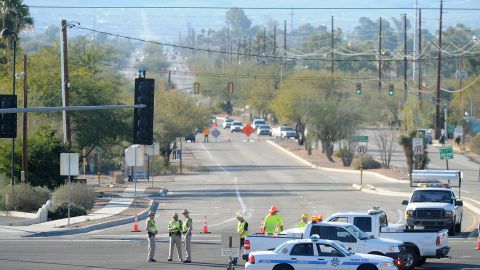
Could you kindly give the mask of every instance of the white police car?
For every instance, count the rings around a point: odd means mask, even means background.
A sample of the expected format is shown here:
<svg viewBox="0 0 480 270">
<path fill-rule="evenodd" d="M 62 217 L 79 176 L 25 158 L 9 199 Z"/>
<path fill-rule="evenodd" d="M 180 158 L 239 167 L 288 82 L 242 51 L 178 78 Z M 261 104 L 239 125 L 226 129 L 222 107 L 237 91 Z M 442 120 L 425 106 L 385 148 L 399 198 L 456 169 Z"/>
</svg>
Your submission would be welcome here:
<svg viewBox="0 0 480 270">
<path fill-rule="evenodd" d="M 272 251 L 259 251 L 250 253 L 248 261 L 245 266 L 245 270 L 288 270 L 319 269 L 358 270 L 397 270 L 402 262 L 399 260 L 395 261 L 391 258 L 382 256 L 366 254 L 356 254 L 350 252 L 342 246 L 332 241 L 319 239 L 318 235 L 313 235 L 310 239 L 291 240 L 282 244 Z"/>
</svg>

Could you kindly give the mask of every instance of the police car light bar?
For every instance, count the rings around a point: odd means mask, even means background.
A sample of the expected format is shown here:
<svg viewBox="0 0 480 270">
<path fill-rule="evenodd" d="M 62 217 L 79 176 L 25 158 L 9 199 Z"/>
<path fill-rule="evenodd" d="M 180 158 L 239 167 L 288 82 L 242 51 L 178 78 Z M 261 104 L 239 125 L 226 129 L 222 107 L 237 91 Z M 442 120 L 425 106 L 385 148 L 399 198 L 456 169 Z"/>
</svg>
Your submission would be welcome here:
<svg viewBox="0 0 480 270">
<path fill-rule="evenodd" d="M 450 186 L 449 184 L 445 183 L 420 183 L 419 182 L 418 187 L 421 188 L 435 187 L 440 188 L 449 188 Z"/>
</svg>

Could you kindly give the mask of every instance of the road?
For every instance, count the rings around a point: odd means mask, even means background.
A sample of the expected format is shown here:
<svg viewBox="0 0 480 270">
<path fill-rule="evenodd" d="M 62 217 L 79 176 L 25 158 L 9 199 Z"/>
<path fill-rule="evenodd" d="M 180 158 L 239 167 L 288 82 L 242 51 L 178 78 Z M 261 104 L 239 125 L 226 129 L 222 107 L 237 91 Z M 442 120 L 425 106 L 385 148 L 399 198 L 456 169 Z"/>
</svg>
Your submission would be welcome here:
<svg viewBox="0 0 480 270">
<path fill-rule="evenodd" d="M 279 207 L 286 228 L 294 227 L 302 213 L 321 214 L 325 217 L 337 211 L 364 211 L 374 206 L 380 206 L 387 211 L 390 223 L 403 222 L 403 209 L 400 198 L 372 195 L 354 190 L 351 185 L 358 182 L 358 176 L 351 174 L 328 172 L 309 167 L 274 148 L 264 140 L 251 142 L 246 141 L 242 134 L 229 135 L 225 132 L 217 142 L 188 144 L 185 146 L 192 154 L 184 161 L 202 164 L 198 169 L 188 174 L 175 177 L 171 181 L 162 176 L 153 184 L 167 188 L 171 191 L 160 203 L 156 218 L 160 233 L 158 240 L 156 258 L 160 261 L 154 264 L 146 262 L 146 241 L 144 233 L 131 233 L 131 224 L 80 235 L 46 238 L 17 238 L 2 234 L 0 238 L 0 269 L 188 269 L 208 269 L 225 268 L 226 259 L 220 256 L 220 234 L 234 231 L 236 224 L 234 216 L 238 210 L 246 211 L 251 232 L 259 231 L 260 219 L 266 215 L 269 207 L 274 204 Z M 189 209 L 194 220 L 193 264 L 166 263 L 167 253 L 167 242 L 166 227 L 174 211 L 181 212 L 185 207 Z M 480 269 L 480 252 L 473 250 L 476 239 L 459 237 L 450 239 L 452 260 L 428 260 L 422 269 Z M 367 175 L 365 182 L 391 189 L 410 190 L 407 184 L 387 182 Z M 471 212 L 466 211 L 464 230 L 475 222 L 476 218 Z M 201 228 L 204 216 L 207 216 L 210 234 L 198 234 Z"/>
</svg>

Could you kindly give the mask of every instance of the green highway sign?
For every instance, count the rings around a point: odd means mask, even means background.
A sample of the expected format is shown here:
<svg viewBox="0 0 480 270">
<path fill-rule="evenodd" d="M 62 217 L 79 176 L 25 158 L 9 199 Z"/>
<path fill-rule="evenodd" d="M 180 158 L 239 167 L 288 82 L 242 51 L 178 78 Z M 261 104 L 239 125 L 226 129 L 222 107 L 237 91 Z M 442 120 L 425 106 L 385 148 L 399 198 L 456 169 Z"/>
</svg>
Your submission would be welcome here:
<svg viewBox="0 0 480 270">
<path fill-rule="evenodd" d="M 453 159 L 453 148 L 451 147 L 443 147 L 441 148 L 440 149 L 440 159 L 443 160 Z"/>
<path fill-rule="evenodd" d="M 355 136 L 355 141 L 358 142 L 368 142 L 368 136 Z"/>
</svg>

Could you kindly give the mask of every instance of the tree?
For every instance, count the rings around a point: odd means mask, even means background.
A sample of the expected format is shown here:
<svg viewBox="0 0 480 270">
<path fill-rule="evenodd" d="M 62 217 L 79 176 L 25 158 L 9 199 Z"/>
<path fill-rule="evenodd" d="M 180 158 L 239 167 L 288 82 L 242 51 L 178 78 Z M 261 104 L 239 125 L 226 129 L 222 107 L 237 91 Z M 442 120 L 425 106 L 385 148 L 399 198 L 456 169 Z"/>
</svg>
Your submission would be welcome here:
<svg viewBox="0 0 480 270">
<path fill-rule="evenodd" d="M 408 173 L 411 175 L 415 162 L 418 169 L 425 169 L 429 162 L 430 161 L 428 157 L 427 144 L 424 137 L 424 155 L 418 155 L 418 159 L 416 162 L 414 155 L 412 147 L 413 138 L 417 138 L 417 131 L 413 131 L 407 134 L 399 136 L 399 143 L 403 148 L 406 160 Z"/>
<path fill-rule="evenodd" d="M 30 184 L 34 186 L 45 186 L 52 189 L 64 183 L 65 181 L 65 177 L 60 175 L 60 153 L 71 152 L 72 149 L 65 145 L 62 141 L 58 139 L 54 131 L 49 127 L 42 127 L 39 131 L 33 134 L 28 139 L 28 149 L 29 153 L 28 162 L 28 169 L 29 167 L 27 178 Z M 7 144 L 2 144 L 0 147 L 0 172 L 8 177 L 11 177 L 11 162 L 10 149 L 11 145 Z M 20 142 L 16 145 L 15 152 L 15 180 L 17 183 L 20 178 L 21 164 L 21 155 L 22 143 Z"/>
<path fill-rule="evenodd" d="M 376 131 L 375 138 L 376 142 L 378 147 L 379 147 L 379 151 L 381 159 L 382 166 L 387 169 L 390 168 L 390 164 L 393 151 L 395 143 L 397 137 L 397 133 L 395 130 L 391 129 L 389 130 L 385 130 L 377 132 Z"/>
<path fill-rule="evenodd" d="M 0 0 L 0 18 L 1 28 L 8 28 L 14 32 L 18 34 L 23 30 L 28 27 L 33 26 L 33 19 L 30 15 L 29 9 L 27 5 L 23 4 L 23 0 Z"/>
<path fill-rule="evenodd" d="M 242 36 L 246 34 L 249 30 L 251 26 L 251 21 L 245 14 L 243 10 L 244 9 L 236 8 L 232 8 L 227 11 L 225 16 L 227 24 L 229 25 L 232 32 L 234 36 Z"/>
</svg>

